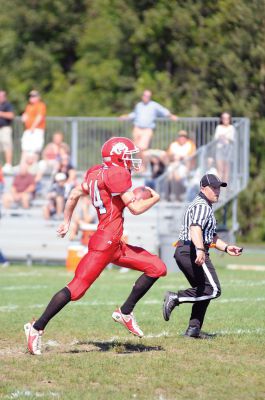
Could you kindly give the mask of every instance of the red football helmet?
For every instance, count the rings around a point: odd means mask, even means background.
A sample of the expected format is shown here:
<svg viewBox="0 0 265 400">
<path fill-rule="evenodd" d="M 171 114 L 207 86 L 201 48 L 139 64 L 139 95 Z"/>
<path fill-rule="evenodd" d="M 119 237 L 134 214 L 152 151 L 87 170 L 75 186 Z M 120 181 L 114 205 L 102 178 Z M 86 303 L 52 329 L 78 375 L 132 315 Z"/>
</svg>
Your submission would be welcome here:
<svg viewBox="0 0 265 400">
<path fill-rule="evenodd" d="M 135 145 L 132 140 L 125 137 L 113 137 L 105 142 L 101 149 L 102 157 L 104 164 L 108 166 L 119 166 L 123 167 L 127 169 L 132 169 L 139 170 L 142 163 L 142 159 L 133 158 L 134 154 L 139 153 L 139 149 Z"/>
</svg>

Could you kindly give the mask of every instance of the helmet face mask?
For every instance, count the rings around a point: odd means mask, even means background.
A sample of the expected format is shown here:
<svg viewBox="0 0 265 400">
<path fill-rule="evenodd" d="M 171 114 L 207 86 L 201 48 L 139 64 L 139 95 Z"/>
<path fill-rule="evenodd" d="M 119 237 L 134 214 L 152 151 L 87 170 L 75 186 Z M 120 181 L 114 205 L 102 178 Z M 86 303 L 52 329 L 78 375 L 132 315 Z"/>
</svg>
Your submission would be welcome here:
<svg viewBox="0 0 265 400">
<path fill-rule="evenodd" d="M 131 140 L 125 137 L 114 137 L 105 142 L 102 148 L 102 155 L 103 163 L 107 166 L 119 166 L 130 170 L 132 169 L 139 170 L 142 164 L 142 160 L 138 158 L 138 159 L 133 156 L 139 152 L 139 150 L 134 144 Z"/>
<path fill-rule="evenodd" d="M 142 164 L 142 160 L 138 158 L 135 157 L 135 155 L 140 151 L 130 151 L 128 152 L 124 152 L 122 158 L 124 161 L 125 167 L 128 169 L 140 170 Z"/>
</svg>

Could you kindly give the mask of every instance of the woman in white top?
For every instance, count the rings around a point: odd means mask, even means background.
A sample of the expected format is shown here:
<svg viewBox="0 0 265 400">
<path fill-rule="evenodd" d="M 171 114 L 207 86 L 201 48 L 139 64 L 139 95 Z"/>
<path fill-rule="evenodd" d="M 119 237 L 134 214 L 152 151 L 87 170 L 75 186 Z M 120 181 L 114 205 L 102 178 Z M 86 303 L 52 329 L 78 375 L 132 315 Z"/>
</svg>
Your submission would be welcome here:
<svg viewBox="0 0 265 400">
<path fill-rule="evenodd" d="M 234 127 L 231 123 L 231 115 L 225 111 L 221 116 L 219 125 L 216 128 L 214 138 L 216 141 L 216 163 L 218 174 L 221 180 L 227 182 L 229 179 L 229 173 L 230 165 L 232 161 L 233 157 L 233 146 L 236 132 Z"/>
</svg>

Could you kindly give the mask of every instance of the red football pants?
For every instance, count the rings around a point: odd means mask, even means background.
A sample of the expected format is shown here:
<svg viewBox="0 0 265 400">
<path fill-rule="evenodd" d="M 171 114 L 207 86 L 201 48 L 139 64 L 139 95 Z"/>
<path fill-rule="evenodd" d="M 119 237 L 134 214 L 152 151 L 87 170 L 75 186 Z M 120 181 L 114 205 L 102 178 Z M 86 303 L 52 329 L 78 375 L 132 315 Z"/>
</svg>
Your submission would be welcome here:
<svg viewBox="0 0 265 400">
<path fill-rule="evenodd" d="M 93 245 L 89 244 L 89 251 L 80 261 L 75 272 L 75 276 L 71 282 L 67 286 L 71 293 L 71 300 L 74 301 L 80 299 L 109 263 L 113 263 L 119 266 L 141 271 L 147 275 L 155 278 L 166 275 L 166 266 L 159 257 L 150 253 L 142 248 L 134 246 L 128 245 L 120 241 L 116 242 L 109 241 L 110 243 L 106 248 L 99 250 L 95 250 Z M 91 244 L 92 239 L 91 237 L 90 242 Z"/>
</svg>

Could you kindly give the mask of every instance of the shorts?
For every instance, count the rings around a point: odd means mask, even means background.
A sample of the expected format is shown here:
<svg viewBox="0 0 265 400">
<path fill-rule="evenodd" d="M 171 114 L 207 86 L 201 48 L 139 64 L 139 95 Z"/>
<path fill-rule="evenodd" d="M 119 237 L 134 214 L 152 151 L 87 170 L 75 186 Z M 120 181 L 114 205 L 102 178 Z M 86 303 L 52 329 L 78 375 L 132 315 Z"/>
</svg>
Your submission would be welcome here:
<svg viewBox="0 0 265 400">
<path fill-rule="evenodd" d="M 25 130 L 21 139 L 22 151 L 36 153 L 40 153 L 43 147 L 44 143 L 44 131 L 45 130 L 36 128 L 33 131 L 29 130 Z"/>
<path fill-rule="evenodd" d="M 151 144 L 151 140 L 153 135 L 153 130 L 150 128 L 142 128 L 135 126 L 134 126 L 132 134 L 135 145 L 142 151 L 149 149 Z"/>
<path fill-rule="evenodd" d="M 5 127 L 0 127 L 0 150 L 3 151 L 9 150 L 12 149 L 12 128 L 9 126 L 3 126 Z"/>
</svg>

